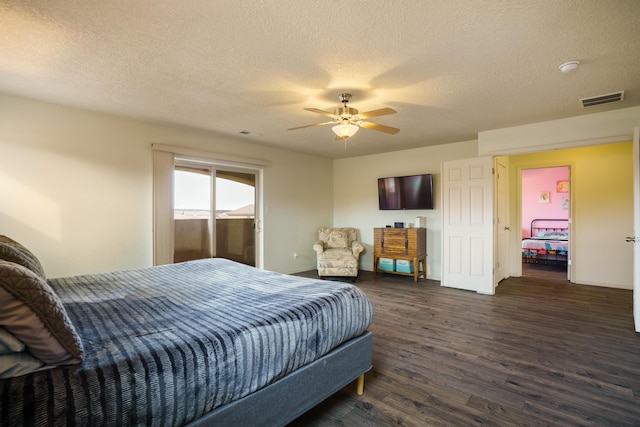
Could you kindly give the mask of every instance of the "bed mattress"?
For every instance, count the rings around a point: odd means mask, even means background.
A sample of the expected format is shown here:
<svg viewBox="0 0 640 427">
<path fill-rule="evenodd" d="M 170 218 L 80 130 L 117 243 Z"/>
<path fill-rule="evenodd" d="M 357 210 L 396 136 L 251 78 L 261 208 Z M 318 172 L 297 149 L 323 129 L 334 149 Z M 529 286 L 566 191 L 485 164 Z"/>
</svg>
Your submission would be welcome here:
<svg viewBox="0 0 640 427">
<path fill-rule="evenodd" d="M 550 250 L 563 252 L 566 254 L 568 247 L 568 242 L 565 240 L 536 239 L 535 239 L 524 239 L 522 242 L 522 249 L 541 250 L 550 251 Z"/>
<path fill-rule="evenodd" d="M 214 409 L 248 395 L 319 358 L 347 340 L 365 332 L 372 319 L 371 303 L 358 288 L 346 283 L 315 280 L 264 271 L 223 259 L 209 259 L 149 268 L 48 280 L 62 301 L 84 344 L 85 356 L 82 365 L 58 367 L 0 381 L 0 425 L 181 425 L 197 419 Z"/>
</svg>

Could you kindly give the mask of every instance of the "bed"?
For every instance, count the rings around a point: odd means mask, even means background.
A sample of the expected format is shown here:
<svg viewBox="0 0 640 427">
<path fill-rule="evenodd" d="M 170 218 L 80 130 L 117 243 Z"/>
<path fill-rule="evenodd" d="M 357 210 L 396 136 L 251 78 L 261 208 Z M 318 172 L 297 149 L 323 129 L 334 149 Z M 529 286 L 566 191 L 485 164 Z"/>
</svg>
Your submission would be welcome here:
<svg viewBox="0 0 640 427">
<path fill-rule="evenodd" d="M 194 425 L 285 425 L 332 394 L 357 379 L 360 394 L 364 375 L 371 367 L 371 335 L 367 330 L 372 318 L 372 307 L 365 295 L 351 284 L 310 279 L 265 271 L 224 259 L 216 258 L 140 269 L 38 281 L 45 298 L 54 298 L 52 315 L 63 315 L 62 327 L 67 329 L 65 334 L 56 329 L 61 324 L 45 325 L 67 354 L 51 355 L 52 350 L 45 348 L 44 358 L 58 358 L 25 373 L 0 379 L 0 425 Z M 16 296 L 14 290 L 32 286 L 39 274 L 4 257 L 0 241 L 0 294 L 3 301 Z M 7 319 L 7 310 L 0 310 L 1 331 L 27 343 L 24 353 L 40 355 L 43 349 L 29 347 L 29 337 Z"/>
<path fill-rule="evenodd" d="M 560 264 L 566 265 L 568 257 L 569 238 L 568 231 L 568 219 L 535 219 L 531 221 L 530 232 L 530 237 L 522 239 L 522 256 L 523 262 L 528 263 Z"/>
</svg>

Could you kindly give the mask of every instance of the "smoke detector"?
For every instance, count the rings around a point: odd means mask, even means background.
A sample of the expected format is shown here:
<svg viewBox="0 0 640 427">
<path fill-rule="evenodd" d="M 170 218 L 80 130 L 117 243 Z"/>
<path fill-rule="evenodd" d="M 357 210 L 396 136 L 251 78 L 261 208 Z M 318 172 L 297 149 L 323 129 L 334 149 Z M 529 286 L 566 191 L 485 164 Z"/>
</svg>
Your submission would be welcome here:
<svg viewBox="0 0 640 427">
<path fill-rule="evenodd" d="M 563 63 L 559 67 L 560 71 L 563 73 L 569 73 L 578 68 L 580 61 L 574 60 Z"/>
</svg>

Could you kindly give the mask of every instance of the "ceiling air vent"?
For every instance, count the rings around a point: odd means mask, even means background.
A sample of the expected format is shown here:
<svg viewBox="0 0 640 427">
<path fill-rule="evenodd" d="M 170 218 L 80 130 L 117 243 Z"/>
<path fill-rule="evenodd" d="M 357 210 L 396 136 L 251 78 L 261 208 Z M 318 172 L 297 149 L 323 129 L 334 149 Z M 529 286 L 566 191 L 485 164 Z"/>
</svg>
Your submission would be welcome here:
<svg viewBox="0 0 640 427">
<path fill-rule="evenodd" d="M 261 136 L 261 134 L 255 132 L 244 130 L 240 131 L 239 132 L 239 133 L 244 135 L 251 136 Z"/>
<path fill-rule="evenodd" d="M 582 107 L 588 107 L 603 104 L 615 102 L 619 102 L 623 100 L 624 91 L 620 91 L 618 92 L 580 99 L 581 103 L 582 103 Z"/>
</svg>

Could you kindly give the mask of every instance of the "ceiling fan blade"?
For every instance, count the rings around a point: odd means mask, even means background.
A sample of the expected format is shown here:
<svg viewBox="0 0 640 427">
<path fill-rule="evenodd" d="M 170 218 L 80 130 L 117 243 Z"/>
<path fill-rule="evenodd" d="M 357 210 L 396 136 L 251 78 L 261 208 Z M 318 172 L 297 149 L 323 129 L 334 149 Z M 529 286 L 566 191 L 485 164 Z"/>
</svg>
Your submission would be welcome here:
<svg viewBox="0 0 640 427">
<path fill-rule="evenodd" d="M 361 124 L 360 122 L 360 127 L 383 132 L 390 134 L 394 134 L 399 133 L 400 129 L 383 125 L 378 124 L 369 122 L 362 122 Z"/>
<path fill-rule="evenodd" d="M 287 129 L 289 130 L 293 130 L 311 127 L 325 125 L 329 124 L 333 124 L 336 122 L 332 121 L 328 121 L 330 122 L 325 122 L 307 125 L 291 128 Z"/>
<path fill-rule="evenodd" d="M 398 113 L 396 111 L 390 108 L 381 108 L 383 109 L 374 110 L 367 112 L 357 114 L 360 118 L 364 119 L 372 117 L 380 116 L 385 115 L 394 114 Z"/>
<path fill-rule="evenodd" d="M 336 117 L 334 114 L 326 111 L 314 108 L 304 108 L 304 110 L 305 110 L 320 114 L 330 117 Z"/>
</svg>

